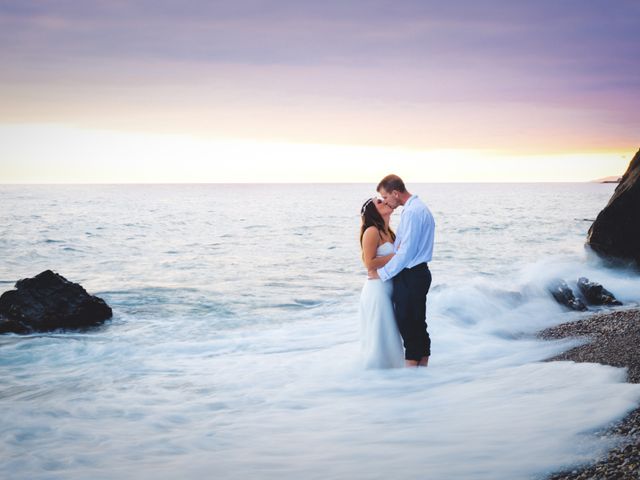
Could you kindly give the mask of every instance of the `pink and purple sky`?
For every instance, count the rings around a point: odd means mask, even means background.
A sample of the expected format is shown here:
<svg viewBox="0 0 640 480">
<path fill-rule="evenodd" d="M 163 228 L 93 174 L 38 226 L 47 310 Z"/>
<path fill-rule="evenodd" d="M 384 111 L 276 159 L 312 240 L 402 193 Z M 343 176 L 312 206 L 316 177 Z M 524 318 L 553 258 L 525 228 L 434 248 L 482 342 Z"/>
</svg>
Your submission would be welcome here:
<svg viewBox="0 0 640 480">
<path fill-rule="evenodd" d="M 410 181 L 583 181 L 622 173 L 640 144 L 640 4 L 637 0 L 333 1 L 234 1 L 0 0 L 0 183 L 348 181 L 374 182 L 392 170 Z"/>
</svg>

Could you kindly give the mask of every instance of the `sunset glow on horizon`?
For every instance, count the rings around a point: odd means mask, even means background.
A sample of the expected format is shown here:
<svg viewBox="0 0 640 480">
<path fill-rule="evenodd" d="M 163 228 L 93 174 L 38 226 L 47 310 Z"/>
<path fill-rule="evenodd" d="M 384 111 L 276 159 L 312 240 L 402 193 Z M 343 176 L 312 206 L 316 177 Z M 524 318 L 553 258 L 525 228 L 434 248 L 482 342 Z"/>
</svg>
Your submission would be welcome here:
<svg viewBox="0 0 640 480">
<path fill-rule="evenodd" d="M 640 36 L 637 32 L 640 5 L 632 1 L 554 2 L 550 0 L 523 5 L 505 1 L 469 2 L 330 2 L 320 5 L 283 1 L 266 4 L 252 0 L 230 3 L 195 1 L 173 5 L 148 2 L 40 2 L 27 0 L 3 2 L 0 7 L 1 69 L 0 74 L 0 183 L 355 182 L 373 182 L 392 170 L 415 182 L 585 181 L 622 174 L 639 145 Z"/>
<path fill-rule="evenodd" d="M 550 154 L 518 156 L 489 151 L 444 149 L 424 151 L 393 147 L 332 145 L 328 144 L 299 144 L 255 141 L 199 139 L 184 135 L 121 133 L 45 125 L 0 127 L 6 138 L 3 149 L 22 161 L 11 164 L 5 171 L 10 183 L 240 183 L 375 182 L 392 170 L 415 182 L 503 182 L 588 181 L 608 176 L 609 172 L 622 173 L 630 160 L 617 152 L 584 154 Z M 51 152 L 57 152 L 57 160 L 51 163 Z M 38 138 L 38 143 L 30 142 L 29 138 Z"/>
</svg>

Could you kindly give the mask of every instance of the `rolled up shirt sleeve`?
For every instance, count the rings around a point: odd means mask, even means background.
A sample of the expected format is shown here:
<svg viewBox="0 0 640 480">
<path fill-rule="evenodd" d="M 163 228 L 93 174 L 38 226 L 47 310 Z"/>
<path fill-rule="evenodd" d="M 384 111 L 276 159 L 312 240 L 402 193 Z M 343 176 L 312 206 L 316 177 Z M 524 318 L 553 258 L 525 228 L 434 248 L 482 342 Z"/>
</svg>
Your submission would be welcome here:
<svg viewBox="0 0 640 480">
<path fill-rule="evenodd" d="M 384 266 L 378 269 L 377 272 L 382 281 L 386 281 L 395 276 L 407 266 L 411 259 L 415 256 L 416 242 L 412 240 L 415 215 L 409 211 L 403 212 L 402 224 L 402 236 L 400 240 L 400 244 L 393 258 Z"/>
</svg>

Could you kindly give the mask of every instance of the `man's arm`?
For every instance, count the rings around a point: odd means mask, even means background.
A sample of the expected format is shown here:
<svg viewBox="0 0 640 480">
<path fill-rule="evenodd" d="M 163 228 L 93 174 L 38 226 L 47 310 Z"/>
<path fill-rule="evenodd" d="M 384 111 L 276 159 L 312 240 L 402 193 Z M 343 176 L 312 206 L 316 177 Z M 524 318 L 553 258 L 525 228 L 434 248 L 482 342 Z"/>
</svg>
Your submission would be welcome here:
<svg viewBox="0 0 640 480">
<path fill-rule="evenodd" d="M 385 281 L 397 275 L 403 269 L 407 266 L 410 260 L 415 254 L 415 242 L 412 236 L 414 228 L 414 216 L 408 211 L 403 214 L 402 240 L 394 257 L 384 266 L 376 270 L 379 278 Z"/>
</svg>

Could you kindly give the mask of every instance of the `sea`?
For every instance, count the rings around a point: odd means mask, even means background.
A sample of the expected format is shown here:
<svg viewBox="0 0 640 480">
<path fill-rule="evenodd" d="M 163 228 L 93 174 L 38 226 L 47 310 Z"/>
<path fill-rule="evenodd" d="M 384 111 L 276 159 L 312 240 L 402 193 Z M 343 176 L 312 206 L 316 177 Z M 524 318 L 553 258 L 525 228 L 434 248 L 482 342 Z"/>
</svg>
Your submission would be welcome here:
<svg viewBox="0 0 640 480">
<path fill-rule="evenodd" d="M 536 335 L 541 329 L 585 317 L 585 313 L 567 311 L 553 300 L 546 287 L 558 278 L 575 287 L 579 276 L 602 284 L 630 309 L 640 303 L 640 277 L 624 270 L 607 269 L 584 248 L 588 228 L 611 196 L 616 185 L 591 183 L 461 184 L 407 184 L 432 209 L 436 222 L 436 240 L 426 312 L 433 351 L 428 369 L 365 370 L 359 356 L 358 299 L 366 278 L 359 247 L 360 207 L 376 191 L 373 184 L 19 185 L 0 185 L 0 292 L 12 289 L 16 281 L 51 269 L 105 300 L 113 309 L 113 318 L 97 329 L 0 336 L 0 478 L 7 479 L 373 479 L 542 479 L 552 472 L 592 462 L 620 440 L 604 436 L 601 431 L 640 404 L 640 386 L 625 383 L 626 370 L 597 364 L 543 361 L 586 340 L 541 341 Z M 400 222 L 400 208 L 392 215 L 392 227 Z"/>
</svg>

